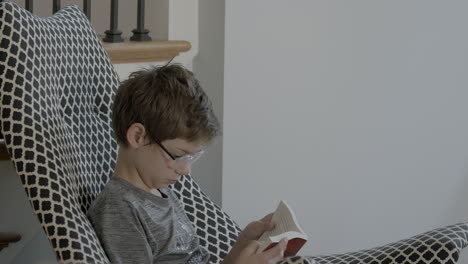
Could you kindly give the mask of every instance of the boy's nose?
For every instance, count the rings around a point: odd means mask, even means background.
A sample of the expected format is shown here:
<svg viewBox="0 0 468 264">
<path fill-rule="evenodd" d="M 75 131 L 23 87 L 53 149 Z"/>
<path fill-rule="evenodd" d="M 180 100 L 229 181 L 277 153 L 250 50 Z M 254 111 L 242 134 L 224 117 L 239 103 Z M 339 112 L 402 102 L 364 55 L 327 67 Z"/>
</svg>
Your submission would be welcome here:
<svg viewBox="0 0 468 264">
<path fill-rule="evenodd" d="M 179 168 L 176 169 L 176 173 L 180 175 L 190 175 L 191 171 L 191 169 L 190 165 L 186 164 L 181 165 Z"/>
</svg>

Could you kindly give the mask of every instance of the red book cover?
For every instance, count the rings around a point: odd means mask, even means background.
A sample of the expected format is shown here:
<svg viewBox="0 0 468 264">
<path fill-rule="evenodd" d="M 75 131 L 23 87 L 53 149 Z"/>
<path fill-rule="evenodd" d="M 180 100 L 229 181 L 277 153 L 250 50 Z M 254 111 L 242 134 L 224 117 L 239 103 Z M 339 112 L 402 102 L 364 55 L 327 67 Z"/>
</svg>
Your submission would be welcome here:
<svg viewBox="0 0 468 264">
<path fill-rule="evenodd" d="M 302 247 L 306 242 L 307 241 L 301 238 L 295 238 L 293 239 L 288 241 L 288 243 L 286 249 L 284 253 L 284 257 L 294 256 L 298 254 L 297 253 Z M 279 243 L 272 243 L 263 251 L 266 251 L 272 248 L 278 244 Z"/>
</svg>

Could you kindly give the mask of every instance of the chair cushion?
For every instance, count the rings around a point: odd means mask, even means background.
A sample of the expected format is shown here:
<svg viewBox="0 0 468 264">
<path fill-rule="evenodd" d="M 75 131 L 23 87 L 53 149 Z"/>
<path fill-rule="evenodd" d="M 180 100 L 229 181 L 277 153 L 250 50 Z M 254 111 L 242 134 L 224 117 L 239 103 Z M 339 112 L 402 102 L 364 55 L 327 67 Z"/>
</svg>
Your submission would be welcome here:
<svg viewBox="0 0 468 264">
<path fill-rule="evenodd" d="M 433 230 L 419 235 L 380 247 L 354 252 L 324 256 L 306 257 L 309 262 L 319 264 L 382 264 L 405 263 L 432 264 L 438 263 L 451 264 L 457 263 L 462 249 L 468 245 L 468 223 L 460 223 L 458 224 L 449 226 Z M 287 262 L 290 263 L 303 263 L 301 262 Z"/>
<path fill-rule="evenodd" d="M 170 186 L 174 191 L 183 205 L 187 215 L 195 227 L 197 235 L 200 239 L 201 246 L 207 249 L 211 256 L 210 263 L 219 263 L 227 254 L 236 240 L 240 230 L 235 222 L 225 213 L 211 200 L 202 191 L 198 184 L 189 176 L 183 176 L 176 184 Z"/>
<path fill-rule="evenodd" d="M 42 18 L 33 15 L 15 3 L 0 3 L 0 21 L 2 33 L 0 37 L 0 127 L 5 139 L 8 151 L 32 205 L 60 261 L 69 262 L 106 263 L 108 260 L 85 213 L 88 208 L 113 173 L 117 155 L 117 146 L 111 126 L 111 106 L 118 83 L 118 77 L 101 43 L 85 15 L 76 7 L 66 7 L 50 17 Z M 201 245 L 211 253 L 211 262 L 216 263 L 227 254 L 239 231 L 235 223 L 205 195 L 191 177 L 185 176 L 179 183 L 173 186 L 196 229 Z"/>
<path fill-rule="evenodd" d="M 116 162 L 116 145 L 110 126 L 110 112 L 113 94 L 118 84 L 118 77 L 101 43 L 85 15 L 76 7 L 68 7 L 61 10 L 51 17 L 43 18 L 35 16 L 13 3 L 0 3 L 0 18 L 2 29 L 0 44 L 0 76 L 1 128 L 5 139 L 8 151 L 32 205 L 59 259 L 63 262 L 78 260 L 89 262 L 108 261 L 94 232 L 84 213 L 108 179 Z"/>
</svg>

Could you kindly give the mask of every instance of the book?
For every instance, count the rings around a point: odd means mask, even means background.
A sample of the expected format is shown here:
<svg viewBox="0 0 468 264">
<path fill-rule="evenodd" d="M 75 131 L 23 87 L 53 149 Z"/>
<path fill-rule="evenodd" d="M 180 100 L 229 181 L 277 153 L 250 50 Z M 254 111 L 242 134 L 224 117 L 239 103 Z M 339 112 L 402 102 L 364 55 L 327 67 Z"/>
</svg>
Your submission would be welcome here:
<svg viewBox="0 0 468 264">
<path fill-rule="evenodd" d="M 258 240 L 261 244 L 257 251 L 258 252 L 262 252 L 267 250 L 273 247 L 278 243 L 284 238 L 288 238 L 288 243 L 286 249 L 284 253 L 284 257 L 294 256 L 303 246 L 308 240 L 307 235 L 299 225 L 294 213 L 285 201 L 281 200 L 276 210 L 273 215 L 272 220 L 277 224 L 273 230 L 264 232 Z"/>
</svg>

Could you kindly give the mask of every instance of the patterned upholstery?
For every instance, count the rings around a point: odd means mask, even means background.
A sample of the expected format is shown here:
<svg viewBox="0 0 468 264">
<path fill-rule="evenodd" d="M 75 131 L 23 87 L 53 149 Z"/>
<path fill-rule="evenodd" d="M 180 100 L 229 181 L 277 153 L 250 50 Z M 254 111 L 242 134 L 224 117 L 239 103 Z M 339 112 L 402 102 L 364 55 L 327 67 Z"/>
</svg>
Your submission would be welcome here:
<svg viewBox="0 0 468 264">
<path fill-rule="evenodd" d="M 316 261 L 317 264 L 333 263 L 334 264 L 355 264 L 366 263 L 387 264 L 394 263 L 441 264 L 452 264 L 457 263 L 461 250 L 468 245 L 468 224 L 464 223 L 450 226 L 430 231 L 420 235 L 381 247 L 378 247 L 373 249 L 343 254 L 339 254 L 330 256 L 319 256 L 310 258 L 311 261 Z"/>
<path fill-rule="evenodd" d="M 65 262 L 73 260 L 83 260 L 83 262 L 106 261 L 106 256 L 84 212 L 107 181 L 116 162 L 115 150 L 117 146 L 109 128 L 110 120 L 110 109 L 113 91 L 118 84 L 118 78 L 108 57 L 84 15 L 76 7 L 66 8 L 51 17 L 40 18 L 12 3 L 0 3 L 1 34 L 0 39 L 0 73 L 1 129 L 5 139 L 8 151 L 33 208 L 49 239 L 59 260 Z"/>
<path fill-rule="evenodd" d="M 67 263 L 109 263 L 107 258 L 85 214 L 87 209 L 113 173 L 117 154 L 117 146 L 110 124 L 110 111 L 113 97 L 118 84 L 118 77 L 106 53 L 84 14 L 76 7 L 67 7 L 47 19 L 35 16 L 13 3 L 0 3 L 0 129 L 5 138 L 7 148 L 34 211 L 43 227 L 60 262 Z M 467 226 L 462 224 L 426 233 L 420 236 L 381 248 L 341 255 L 310 257 L 292 257 L 281 262 L 289 263 L 456 263 L 460 249 L 467 245 Z M 194 225 L 203 247 L 207 248 L 211 255 L 211 262 L 216 263 L 224 257 L 239 233 L 237 225 L 204 194 L 190 176 L 185 176 L 173 187 L 183 204 L 187 214 Z"/>
<path fill-rule="evenodd" d="M 34 16 L 14 3 L 0 3 L 1 38 L 0 43 L 0 93 L 1 129 L 6 141 L 8 151 L 33 207 L 59 259 L 64 262 L 106 263 L 107 258 L 85 214 L 87 209 L 113 173 L 117 154 L 117 146 L 110 124 L 112 98 L 118 85 L 118 77 L 106 53 L 84 14 L 76 7 L 66 7 L 48 19 Z M 190 177 L 186 176 L 182 182 L 176 185 L 176 192 L 180 195 L 189 216 L 195 224 L 203 246 L 209 250 L 214 262 L 223 257 L 229 250 L 239 231 L 235 223 L 202 193 Z"/>
</svg>

